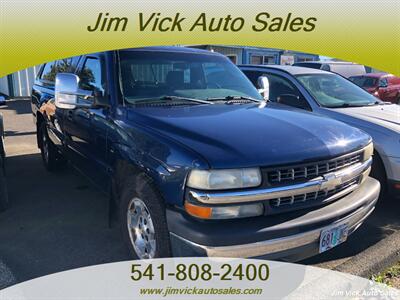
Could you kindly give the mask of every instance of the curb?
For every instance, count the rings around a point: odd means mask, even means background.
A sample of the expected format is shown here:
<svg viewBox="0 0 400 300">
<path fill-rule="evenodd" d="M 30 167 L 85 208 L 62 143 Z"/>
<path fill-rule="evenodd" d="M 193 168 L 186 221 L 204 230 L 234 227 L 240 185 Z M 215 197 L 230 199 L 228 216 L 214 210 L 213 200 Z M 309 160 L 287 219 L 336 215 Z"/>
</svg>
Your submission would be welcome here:
<svg viewBox="0 0 400 300">
<path fill-rule="evenodd" d="M 16 280 L 13 274 L 7 266 L 0 260 L 0 290 L 12 285 L 16 283 Z"/>
<path fill-rule="evenodd" d="M 333 269 L 334 270 L 366 278 L 370 278 L 371 276 L 380 272 L 400 261 L 400 231 L 396 231 L 384 239 L 380 241 L 366 250 L 356 255 L 342 264 Z"/>
</svg>

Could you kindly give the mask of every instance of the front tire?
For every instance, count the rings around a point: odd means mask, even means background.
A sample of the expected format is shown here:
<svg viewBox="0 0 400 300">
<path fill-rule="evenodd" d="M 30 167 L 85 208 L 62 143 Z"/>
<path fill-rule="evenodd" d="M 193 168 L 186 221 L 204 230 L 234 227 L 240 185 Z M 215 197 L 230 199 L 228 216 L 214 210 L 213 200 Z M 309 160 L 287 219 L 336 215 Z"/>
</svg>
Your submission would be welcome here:
<svg viewBox="0 0 400 300">
<path fill-rule="evenodd" d="M 42 122 L 38 132 L 38 136 L 40 143 L 40 149 L 43 162 L 46 169 L 51 172 L 60 169 L 64 164 L 64 160 L 61 155 L 57 150 L 56 147 L 49 138 L 47 130 L 46 122 Z"/>
<path fill-rule="evenodd" d="M 119 219 L 123 238 L 129 249 L 132 258 L 137 259 L 150 259 L 155 258 L 170 257 L 171 253 L 169 233 L 167 226 L 164 201 L 163 200 L 149 178 L 143 173 L 136 175 L 129 175 L 125 178 L 125 182 L 119 194 L 121 195 L 119 205 Z"/>
</svg>

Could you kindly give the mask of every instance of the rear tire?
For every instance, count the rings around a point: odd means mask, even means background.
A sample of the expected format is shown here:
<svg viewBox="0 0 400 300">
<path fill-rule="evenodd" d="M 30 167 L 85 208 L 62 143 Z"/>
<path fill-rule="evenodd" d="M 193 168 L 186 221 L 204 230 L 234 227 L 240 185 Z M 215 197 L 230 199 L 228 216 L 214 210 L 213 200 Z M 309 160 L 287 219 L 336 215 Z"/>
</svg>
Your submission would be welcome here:
<svg viewBox="0 0 400 300">
<path fill-rule="evenodd" d="M 142 173 L 137 174 L 128 174 L 124 179 L 124 183 L 120 190 L 119 213 L 119 217 L 120 227 L 123 238 L 129 249 L 131 257 L 135 259 L 147 259 L 167 257 L 171 257 L 171 251 L 169 233 L 166 220 L 164 201 L 148 177 Z"/>
<path fill-rule="evenodd" d="M 56 146 L 52 143 L 48 136 L 46 123 L 42 122 L 39 129 L 38 134 L 38 139 L 40 142 L 40 149 L 43 162 L 46 169 L 51 172 L 58 170 L 65 165 L 65 161 L 62 156 L 57 150 Z"/>
</svg>

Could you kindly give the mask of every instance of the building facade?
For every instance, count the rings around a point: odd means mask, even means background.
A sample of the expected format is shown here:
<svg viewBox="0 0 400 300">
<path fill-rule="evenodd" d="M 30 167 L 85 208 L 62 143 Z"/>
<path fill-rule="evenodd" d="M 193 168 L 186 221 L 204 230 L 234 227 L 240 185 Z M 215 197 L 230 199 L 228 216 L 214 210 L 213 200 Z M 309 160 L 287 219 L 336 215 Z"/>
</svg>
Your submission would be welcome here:
<svg viewBox="0 0 400 300">
<path fill-rule="evenodd" d="M 33 66 L 35 67 L 28 68 L 8 75 L 4 77 L 0 78 L 0 94 L 9 98 L 22 97 L 29 97 L 31 94 L 31 89 L 40 66 Z"/>
<path fill-rule="evenodd" d="M 239 46 L 232 46 L 210 45 L 189 45 L 188 47 L 203 49 L 220 53 L 226 56 L 232 60 L 236 64 L 292 64 L 296 62 L 311 61 L 315 61 L 319 60 L 319 55 L 305 53 L 293 51 L 289 51 L 280 49 L 266 48 L 255 47 Z"/>
</svg>

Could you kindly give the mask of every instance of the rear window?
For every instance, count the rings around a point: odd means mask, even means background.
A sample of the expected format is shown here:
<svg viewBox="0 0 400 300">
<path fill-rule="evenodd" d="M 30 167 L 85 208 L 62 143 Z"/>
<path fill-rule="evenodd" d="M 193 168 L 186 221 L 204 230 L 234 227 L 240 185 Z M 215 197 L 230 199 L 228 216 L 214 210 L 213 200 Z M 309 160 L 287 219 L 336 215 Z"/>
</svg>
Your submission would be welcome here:
<svg viewBox="0 0 400 300">
<path fill-rule="evenodd" d="M 366 77 L 362 76 L 359 76 L 355 77 L 350 77 L 349 79 L 354 83 L 359 86 L 363 88 L 367 88 L 376 87 L 378 86 L 378 78 Z"/>
<path fill-rule="evenodd" d="M 306 67 L 308 68 L 319 69 L 321 68 L 321 64 L 319 63 L 307 63 L 305 62 L 301 63 L 302 62 L 293 64 L 293 66 Z"/>
</svg>

